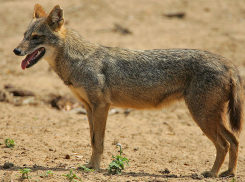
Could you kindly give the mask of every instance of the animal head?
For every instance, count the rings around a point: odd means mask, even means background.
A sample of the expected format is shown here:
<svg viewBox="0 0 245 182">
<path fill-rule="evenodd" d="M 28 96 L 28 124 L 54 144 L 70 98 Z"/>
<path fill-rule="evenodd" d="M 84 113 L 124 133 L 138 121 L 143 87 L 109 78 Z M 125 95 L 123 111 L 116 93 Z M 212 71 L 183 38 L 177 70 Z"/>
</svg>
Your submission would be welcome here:
<svg viewBox="0 0 245 182">
<path fill-rule="evenodd" d="M 56 52 L 55 47 L 61 46 L 63 38 L 65 35 L 66 30 L 64 27 L 64 15 L 63 11 L 59 5 L 55 6 L 48 16 L 40 4 L 35 4 L 33 18 L 27 29 L 24 34 L 24 38 L 23 39 L 18 46 L 14 49 L 14 53 L 19 56 L 26 56 L 26 58 L 22 61 L 21 66 L 23 70 L 32 66 L 36 64 L 39 60 L 47 58 L 47 59 L 53 56 L 55 56 Z"/>
</svg>

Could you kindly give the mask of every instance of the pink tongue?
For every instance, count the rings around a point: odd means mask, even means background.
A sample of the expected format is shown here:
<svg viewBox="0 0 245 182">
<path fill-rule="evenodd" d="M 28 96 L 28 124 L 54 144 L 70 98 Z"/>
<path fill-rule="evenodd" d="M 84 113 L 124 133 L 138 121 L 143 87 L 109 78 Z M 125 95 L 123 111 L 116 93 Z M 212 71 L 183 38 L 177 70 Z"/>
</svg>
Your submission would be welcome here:
<svg viewBox="0 0 245 182">
<path fill-rule="evenodd" d="M 22 61 L 21 66 L 21 67 L 24 71 L 26 67 L 27 67 L 28 63 L 35 55 L 37 51 L 34 52 L 34 53 L 27 55 L 25 59 Z"/>
</svg>

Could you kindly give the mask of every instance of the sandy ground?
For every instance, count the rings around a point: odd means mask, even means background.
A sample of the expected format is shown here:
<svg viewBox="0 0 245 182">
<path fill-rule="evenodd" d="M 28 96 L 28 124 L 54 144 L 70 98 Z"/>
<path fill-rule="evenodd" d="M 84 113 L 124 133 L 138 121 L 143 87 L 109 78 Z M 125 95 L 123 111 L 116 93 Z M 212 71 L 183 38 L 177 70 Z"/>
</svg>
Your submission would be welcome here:
<svg viewBox="0 0 245 182">
<path fill-rule="evenodd" d="M 69 173 L 70 168 L 75 168 L 88 161 L 91 154 L 91 149 L 88 124 L 86 115 L 69 112 L 73 107 L 79 107 L 79 104 L 69 90 L 49 67 L 45 60 L 40 61 L 37 65 L 24 71 L 20 67 L 22 58 L 14 55 L 12 51 L 23 38 L 23 34 L 31 20 L 34 4 L 39 3 L 49 12 L 55 5 L 60 4 L 65 11 L 66 26 L 75 29 L 85 38 L 91 41 L 108 46 L 115 46 L 136 49 L 174 48 L 189 48 L 206 50 L 226 57 L 237 66 L 242 76 L 245 77 L 245 36 L 244 32 L 245 22 L 245 2 L 241 0 L 163 0 L 125 0 L 121 1 L 105 0 L 101 1 L 57 0 L 44 0 L 35 2 L 30 0 L 0 0 L 0 91 L 7 93 L 5 86 L 11 85 L 16 88 L 26 90 L 36 95 L 23 97 L 10 95 L 0 105 L 1 114 L 0 119 L 0 179 L 7 181 L 68 181 L 63 175 Z M 193 121 L 184 103 L 177 103 L 163 110 L 143 111 L 132 110 L 126 117 L 123 109 L 119 109 L 117 114 L 111 114 L 108 118 L 103 159 L 100 172 L 84 172 L 77 170 L 72 171 L 84 181 L 232 181 L 232 178 L 200 179 L 195 179 L 195 175 L 211 168 L 215 157 L 215 148 L 211 142 Z M 112 155 L 118 155 L 118 150 L 115 145 L 118 141 L 123 147 L 123 155 L 131 161 L 121 175 L 108 175 L 107 168 L 112 159 Z M 245 181 L 245 132 L 241 136 L 236 181 Z M 50 95 L 66 98 L 60 110 L 51 106 Z M 25 168 L 31 168 L 30 179 L 22 179 L 19 169 Z M 18 145 L 12 149 L 6 148 L 4 142 L 6 138 L 13 139 Z M 184 18 L 168 17 L 164 15 L 176 11 L 185 13 Z M 123 34 L 115 27 L 115 23 L 129 30 L 132 34 Z M 6 162 L 13 163 L 14 167 L 7 169 L 2 168 Z M 48 169 L 54 173 L 51 177 L 42 177 Z M 228 163 L 226 159 L 221 171 L 226 170 Z M 65 159 L 66 155 L 70 155 L 70 159 Z M 163 173 L 169 170 L 169 174 Z"/>
</svg>

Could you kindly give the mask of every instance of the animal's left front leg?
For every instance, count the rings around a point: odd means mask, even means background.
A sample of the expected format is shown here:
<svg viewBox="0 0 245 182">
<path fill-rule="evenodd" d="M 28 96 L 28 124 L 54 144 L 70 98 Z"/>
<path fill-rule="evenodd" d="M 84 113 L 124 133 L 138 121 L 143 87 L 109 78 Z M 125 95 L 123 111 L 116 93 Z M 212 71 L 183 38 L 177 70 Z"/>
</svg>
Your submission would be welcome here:
<svg viewBox="0 0 245 182">
<path fill-rule="evenodd" d="M 101 157 L 103 152 L 104 144 L 104 138 L 105 134 L 106 122 L 110 105 L 108 104 L 97 104 L 99 105 L 94 105 L 92 108 L 92 120 L 93 126 L 92 124 L 91 138 L 92 150 L 92 154 L 90 164 L 93 169 L 98 170 L 99 170 L 100 166 Z"/>
</svg>

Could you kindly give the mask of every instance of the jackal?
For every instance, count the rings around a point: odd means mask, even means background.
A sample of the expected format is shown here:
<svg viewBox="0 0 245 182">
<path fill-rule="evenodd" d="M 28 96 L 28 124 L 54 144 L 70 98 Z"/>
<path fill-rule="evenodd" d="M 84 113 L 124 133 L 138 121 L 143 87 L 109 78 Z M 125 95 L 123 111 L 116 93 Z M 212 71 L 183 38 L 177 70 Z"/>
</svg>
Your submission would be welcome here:
<svg viewBox="0 0 245 182">
<path fill-rule="evenodd" d="M 212 169 L 203 173 L 204 177 L 216 177 L 224 161 L 226 155 L 229 150 L 229 169 L 219 175 L 222 176 L 235 175 L 237 163 L 239 141 L 238 138 L 242 129 L 243 117 L 243 91 L 242 80 L 235 67 L 226 58 L 205 51 L 188 49 L 166 49 L 144 50 L 132 50 L 114 47 L 106 47 L 86 40 L 73 30 L 65 28 L 64 24 L 65 20 L 63 11 L 59 5 L 55 6 L 48 16 L 39 4 L 35 5 L 33 18 L 24 35 L 24 39 L 14 51 L 16 55 L 23 56 L 27 55 L 21 64 L 22 69 L 28 68 L 32 66 L 42 59 L 47 60 L 51 67 L 84 105 L 86 109 L 89 122 L 92 150 L 92 155 L 87 167 L 98 170 L 100 167 L 101 156 L 103 152 L 105 130 L 108 111 L 110 106 L 114 106 L 141 109 L 145 109 L 160 108 L 174 101 L 182 99 L 184 100 L 191 114 L 193 119 L 205 134 L 215 145 L 217 152 L 216 158 Z"/>
</svg>

